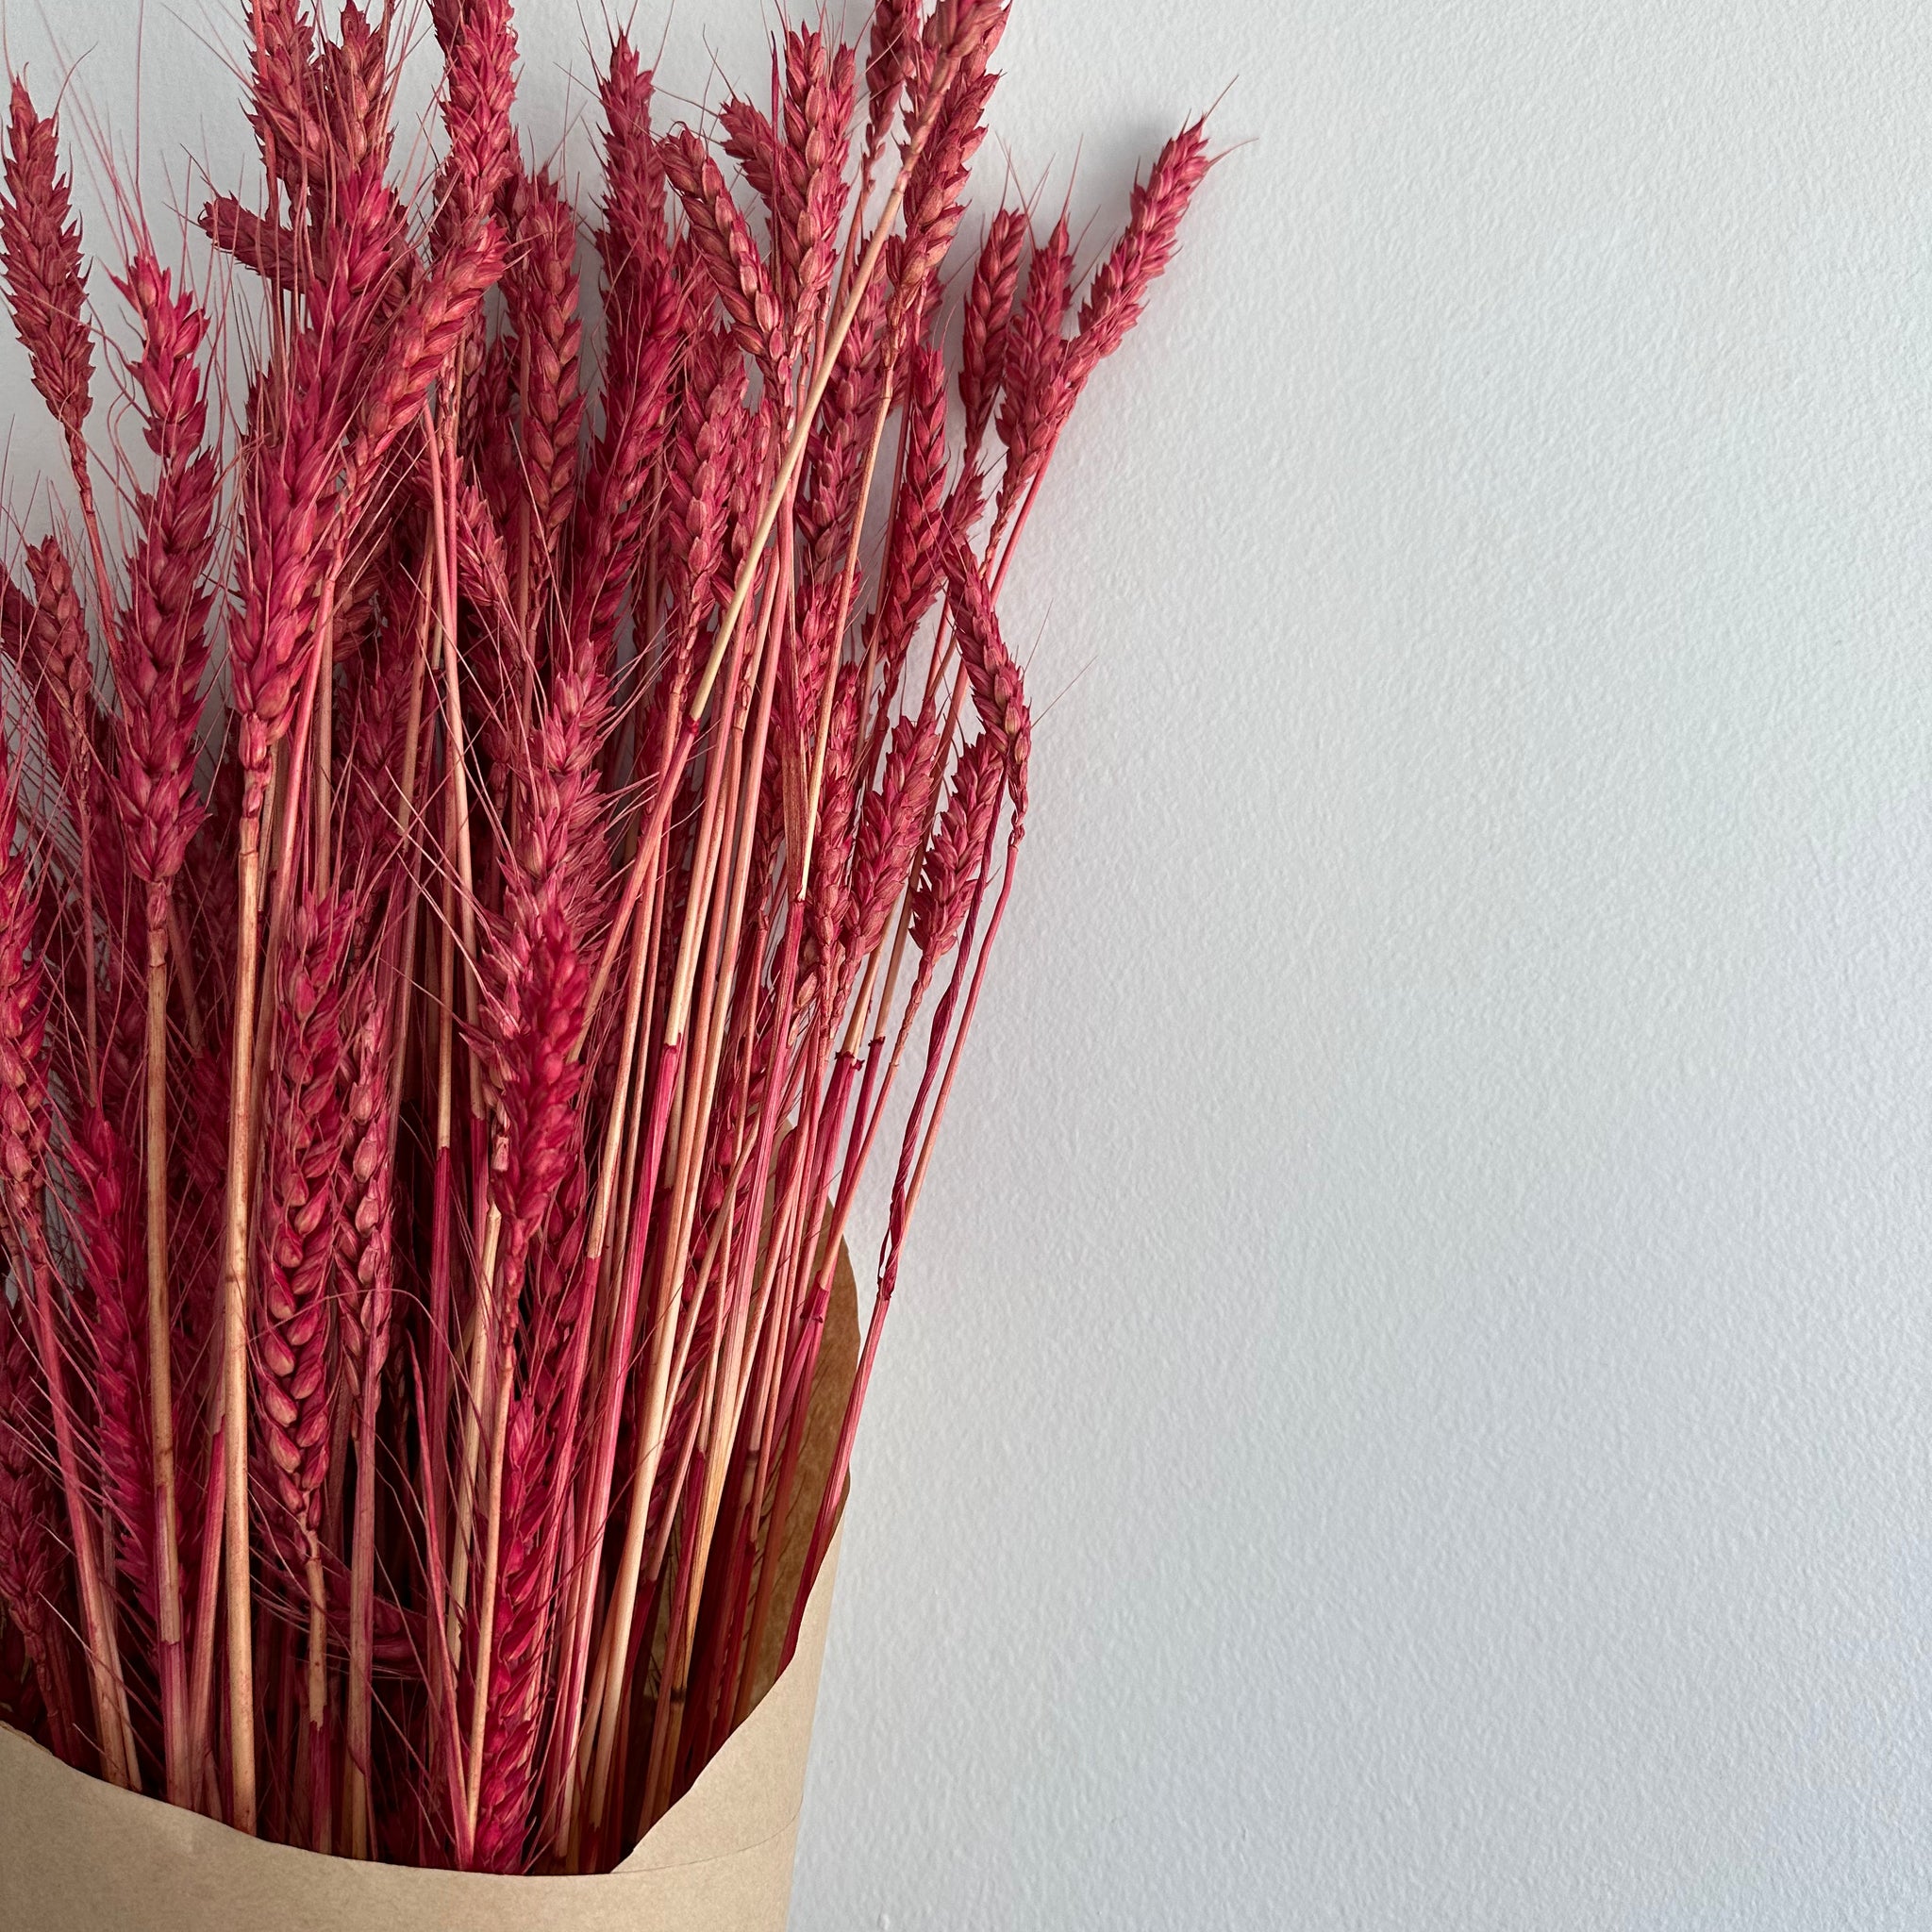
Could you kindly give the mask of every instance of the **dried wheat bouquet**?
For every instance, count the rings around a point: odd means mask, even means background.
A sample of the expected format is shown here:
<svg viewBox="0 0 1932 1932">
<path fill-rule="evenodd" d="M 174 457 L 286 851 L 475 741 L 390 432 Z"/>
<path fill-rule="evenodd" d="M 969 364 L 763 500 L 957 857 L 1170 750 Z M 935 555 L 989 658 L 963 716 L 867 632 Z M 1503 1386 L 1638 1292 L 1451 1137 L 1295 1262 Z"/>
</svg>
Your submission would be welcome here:
<svg viewBox="0 0 1932 1932">
<path fill-rule="evenodd" d="M 598 77 L 602 189 L 585 204 L 512 131 L 517 45 L 508 0 L 429 0 L 441 67 L 436 162 L 410 181 L 393 108 L 409 20 L 248 0 L 243 90 L 263 168 L 258 192 L 198 210 L 213 250 L 193 288 L 124 196 L 124 246 L 93 314 L 57 122 L 14 80 L 0 217 L 6 300 L 70 467 L 0 584 L 11 723 L 0 807 L 0 1716 L 105 1779 L 315 1851 L 496 1872 L 605 1871 L 690 1784 L 753 1699 L 752 1657 L 796 1621 L 831 1526 L 904 1243 L 1010 890 L 1026 818 L 1031 719 L 995 603 L 1070 410 L 1138 316 L 1209 159 L 1198 122 L 1170 142 L 1134 191 L 1126 228 L 1083 276 L 1067 226 L 1004 207 L 947 277 L 994 77 L 1003 0 L 892 0 L 851 44 L 822 22 L 777 37 L 769 83 L 691 125 L 654 124 L 652 76 L 620 33 Z M 803 1579 L 781 1589 L 765 1543 L 798 1484 L 802 1421 L 843 1230 L 891 1107 L 890 1216 L 864 1348 Z"/>
</svg>

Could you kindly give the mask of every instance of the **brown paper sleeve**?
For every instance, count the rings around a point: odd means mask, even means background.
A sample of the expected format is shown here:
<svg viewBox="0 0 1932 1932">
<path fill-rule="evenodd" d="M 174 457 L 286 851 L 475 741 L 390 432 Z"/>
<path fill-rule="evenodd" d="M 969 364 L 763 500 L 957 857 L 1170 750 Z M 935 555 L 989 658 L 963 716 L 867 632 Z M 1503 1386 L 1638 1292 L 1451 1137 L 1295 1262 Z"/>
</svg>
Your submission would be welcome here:
<svg viewBox="0 0 1932 1932">
<path fill-rule="evenodd" d="M 756 1680 L 771 1687 L 693 1784 L 614 1873 L 602 1876 L 508 1878 L 352 1862 L 258 1841 L 200 1816 L 120 1790 L 65 1766 L 26 1738 L 0 1725 L 0 1927 L 21 1932 L 782 1932 L 788 1917 L 795 1837 L 841 1531 L 835 1535 L 811 1591 L 792 1664 L 772 1680 L 791 1586 L 800 1573 L 858 1358 L 856 1291 L 848 1257 L 841 1253 L 810 1401 L 801 1473 L 780 1548 L 773 1637 Z"/>
</svg>

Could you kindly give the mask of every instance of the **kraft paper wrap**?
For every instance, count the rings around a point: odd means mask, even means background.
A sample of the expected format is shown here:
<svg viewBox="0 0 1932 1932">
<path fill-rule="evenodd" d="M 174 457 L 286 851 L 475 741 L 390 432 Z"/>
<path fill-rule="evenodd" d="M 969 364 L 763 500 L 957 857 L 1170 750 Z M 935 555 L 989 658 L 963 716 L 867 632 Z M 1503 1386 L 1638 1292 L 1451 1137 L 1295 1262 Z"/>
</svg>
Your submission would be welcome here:
<svg viewBox="0 0 1932 1932">
<path fill-rule="evenodd" d="M 788 1917 L 796 1831 L 841 1535 L 835 1534 L 810 1594 L 793 1663 L 774 1680 L 786 1618 L 775 1614 L 754 1682 L 771 1687 L 691 1787 L 614 1873 L 601 1876 L 511 1878 L 352 1862 L 258 1841 L 200 1816 L 120 1790 L 65 1766 L 24 1736 L 0 1725 L 0 1928 L 12 1932 L 782 1932 Z M 790 1603 L 829 1468 L 858 1352 L 856 1293 L 848 1258 L 841 1254 L 811 1397 L 798 1484 L 780 1552 L 774 1604 Z"/>
</svg>

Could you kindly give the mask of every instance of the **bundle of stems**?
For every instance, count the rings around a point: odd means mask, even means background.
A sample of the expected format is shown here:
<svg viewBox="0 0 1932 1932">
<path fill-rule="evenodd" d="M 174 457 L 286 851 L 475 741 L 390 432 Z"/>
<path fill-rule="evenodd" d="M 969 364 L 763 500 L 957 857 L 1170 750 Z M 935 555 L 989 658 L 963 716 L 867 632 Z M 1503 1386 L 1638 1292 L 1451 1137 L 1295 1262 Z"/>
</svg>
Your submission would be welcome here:
<svg viewBox="0 0 1932 1932">
<path fill-rule="evenodd" d="M 442 133 L 431 178 L 402 181 L 394 117 L 402 24 L 344 7 L 331 33 L 292 0 L 249 0 L 245 93 L 263 184 L 201 210 L 226 326 L 126 209 L 120 352 L 91 308 L 55 120 L 14 80 L 0 215 L 6 300 L 70 459 L 55 525 L 0 576 L 0 638 L 16 698 L 0 805 L 0 1714 L 108 1780 L 316 1851 L 501 1872 L 608 1870 L 690 1784 L 761 1689 L 754 1659 L 791 1641 L 831 1530 L 905 1241 L 1010 891 L 1025 820 L 1031 717 L 994 604 L 1074 402 L 1138 315 L 1209 159 L 1199 122 L 1162 150 L 1083 290 L 1065 217 L 1041 235 L 1024 206 L 993 214 L 949 302 L 942 278 L 984 125 L 1005 0 L 891 0 L 850 45 L 822 25 L 778 35 L 766 98 L 731 97 L 698 129 L 652 125 L 652 77 L 620 34 L 600 75 L 602 186 L 586 233 L 558 174 L 527 160 L 511 127 L 517 50 L 508 0 L 431 0 Z M 890 1109 L 899 1137 L 875 1298 L 802 1579 L 780 1590 L 773 1530 L 793 1512 L 806 1409 L 843 1233 Z M 88 440 L 98 358 L 146 453 Z M 584 337 L 585 277 L 602 304 L 595 358 Z"/>
</svg>

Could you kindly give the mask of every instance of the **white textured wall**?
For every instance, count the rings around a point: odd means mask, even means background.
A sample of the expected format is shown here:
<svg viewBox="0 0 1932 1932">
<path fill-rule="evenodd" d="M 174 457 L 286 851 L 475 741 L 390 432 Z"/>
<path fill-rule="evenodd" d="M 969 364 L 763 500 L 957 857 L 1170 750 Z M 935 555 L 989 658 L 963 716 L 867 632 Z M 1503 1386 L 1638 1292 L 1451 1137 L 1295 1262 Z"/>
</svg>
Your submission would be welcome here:
<svg viewBox="0 0 1932 1932">
<path fill-rule="evenodd" d="M 1018 177 L 1113 224 L 1136 157 L 1233 80 L 1217 129 L 1253 140 L 1210 178 L 1175 273 L 1072 429 L 1012 582 L 1010 632 L 1030 648 L 1042 722 L 1024 878 L 892 1316 L 860 1454 L 798 1869 L 798 1932 L 1080 1927 L 1872 1928 L 1932 1924 L 1926 1635 L 1932 1136 L 1932 23 L 1903 3 L 1618 0 L 1017 0 L 995 118 Z M 245 155 L 226 80 L 190 39 L 210 0 L 149 7 L 144 152 L 168 164 L 212 135 L 238 179 Z M 131 133 L 131 0 L 66 0 L 59 27 L 89 100 Z M 687 0 L 668 25 L 668 73 L 761 72 L 752 0 Z M 596 8 L 525 9 L 532 125 L 560 130 Z M 12 51 L 45 62 L 39 9 L 13 7 Z"/>
</svg>

